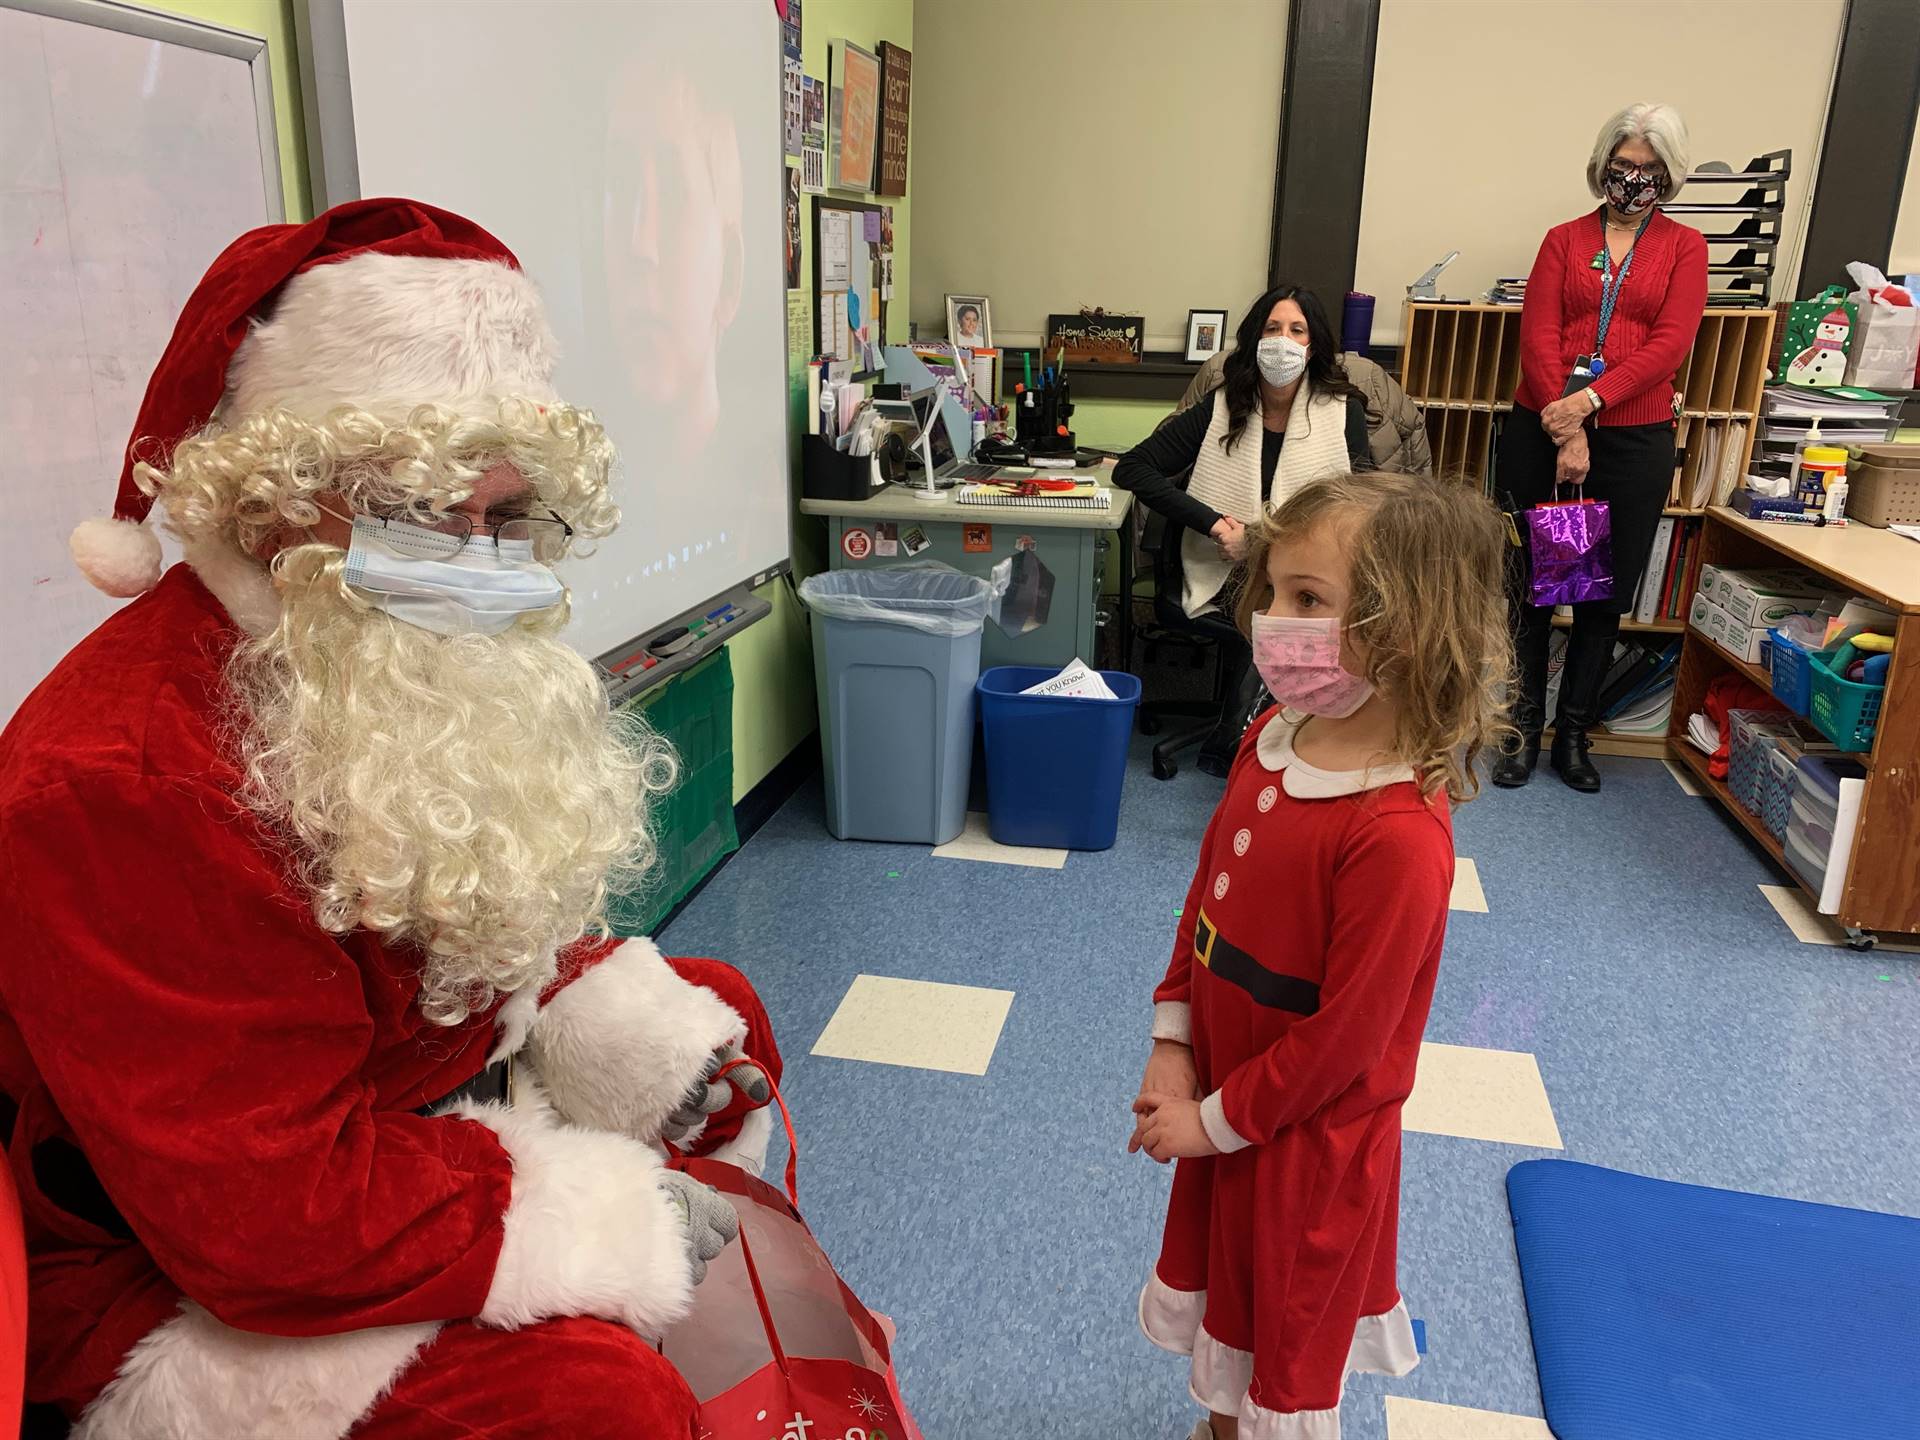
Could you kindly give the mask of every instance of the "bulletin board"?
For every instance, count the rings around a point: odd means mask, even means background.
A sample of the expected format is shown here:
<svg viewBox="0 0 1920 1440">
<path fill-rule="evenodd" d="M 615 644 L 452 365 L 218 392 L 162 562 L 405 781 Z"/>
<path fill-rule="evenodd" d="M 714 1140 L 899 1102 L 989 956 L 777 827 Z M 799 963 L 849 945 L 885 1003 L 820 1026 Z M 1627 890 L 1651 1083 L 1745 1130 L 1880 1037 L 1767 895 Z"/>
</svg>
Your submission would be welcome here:
<svg viewBox="0 0 1920 1440">
<path fill-rule="evenodd" d="M 816 350 L 821 355 L 855 361 L 855 379 L 876 378 L 880 373 L 891 284 L 886 261 L 893 238 L 881 228 L 889 219 L 890 207 L 823 195 L 814 197 L 812 248 Z"/>
</svg>

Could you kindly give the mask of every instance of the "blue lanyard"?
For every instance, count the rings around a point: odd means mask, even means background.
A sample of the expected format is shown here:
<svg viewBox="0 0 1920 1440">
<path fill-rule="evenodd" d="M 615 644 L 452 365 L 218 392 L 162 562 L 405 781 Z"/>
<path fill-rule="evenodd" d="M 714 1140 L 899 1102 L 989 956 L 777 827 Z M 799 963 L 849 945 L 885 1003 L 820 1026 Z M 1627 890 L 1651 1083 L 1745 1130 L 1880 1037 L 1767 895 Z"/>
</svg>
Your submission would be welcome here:
<svg viewBox="0 0 1920 1440">
<path fill-rule="evenodd" d="M 1619 292 L 1624 283 L 1638 244 L 1653 216 L 1651 208 L 1635 234 L 1635 238 L 1617 273 L 1611 269 L 1611 252 L 1607 241 L 1605 211 L 1604 206 L 1601 213 L 1603 229 L 1601 253 L 1604 262 L 1602 294 L 1596 339 L 1594 348 L 1596 356 L 1603 354 Z"/>
</svg>

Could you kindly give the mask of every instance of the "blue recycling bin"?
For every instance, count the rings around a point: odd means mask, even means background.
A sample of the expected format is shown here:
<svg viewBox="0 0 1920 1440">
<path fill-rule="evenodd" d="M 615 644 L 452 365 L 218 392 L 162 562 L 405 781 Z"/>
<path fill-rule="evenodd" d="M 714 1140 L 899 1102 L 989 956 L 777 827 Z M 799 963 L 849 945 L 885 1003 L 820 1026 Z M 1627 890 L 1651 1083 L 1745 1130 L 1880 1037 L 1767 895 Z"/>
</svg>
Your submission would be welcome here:
<svg viewBox="0 0 1920 1440">
<path fill-rule="evenodd" d="M 996 843 L 1013 846 L 1103 851 L 1115 842 L 1135 714 L 1142 694 L 1139 678 L 1124 672 L 1099 672 L 1117 698 L 1110 700 L 1076 697 L 1030 696 L 1020 692 L 1057 674 L 1053 669 L 1037 667 L 995 667 L 981 674 L 977 683 L 987 776 L 989 831 Z"/>
</svg>

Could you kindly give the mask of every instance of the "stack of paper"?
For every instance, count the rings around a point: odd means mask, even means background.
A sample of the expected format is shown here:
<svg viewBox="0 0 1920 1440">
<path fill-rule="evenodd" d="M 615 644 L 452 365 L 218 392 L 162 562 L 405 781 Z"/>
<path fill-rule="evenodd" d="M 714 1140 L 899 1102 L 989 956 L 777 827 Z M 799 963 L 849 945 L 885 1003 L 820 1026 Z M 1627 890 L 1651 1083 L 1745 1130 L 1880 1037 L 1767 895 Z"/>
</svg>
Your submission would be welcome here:
<svg viewBox="0 0 1920 1440">
<path fill-rule="evenodd" d="M 1718 750 L 1721 738 L 1718 726 L 1704 713 L 1695 713 L 1688 718 L 1686 739 L 1705 754 L 1712 755 Z"/>
<path fill-rule="evenodd" d="M 1098 672 L 1077 657 L 1058 674 L 1021 692 L 1026 695 L 1054 698 L 1093 698 L 1113 701 L 1118 698 Z"/>
</svg>

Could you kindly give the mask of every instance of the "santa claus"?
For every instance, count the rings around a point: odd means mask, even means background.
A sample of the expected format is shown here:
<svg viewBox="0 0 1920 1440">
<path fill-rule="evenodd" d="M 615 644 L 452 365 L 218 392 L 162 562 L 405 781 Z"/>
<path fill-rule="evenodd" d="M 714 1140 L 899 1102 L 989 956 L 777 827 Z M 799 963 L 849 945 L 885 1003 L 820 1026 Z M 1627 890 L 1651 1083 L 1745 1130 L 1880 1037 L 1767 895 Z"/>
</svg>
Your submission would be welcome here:
<svg viewBox="0 0 1920 1440">
<path fill-rule="evenodd" d="M 654 1345 L 737 1225 L 731 1206 L 666 1163 L 666 1140 L 754 1163 L 778 1062 L 759 1002 L 735 971 L 601 938 L 607 898 L 649 865 L 648 800 L 673 780 L 671 751 L 631 715 L 614 715 L 593 670 L 559 640 L 567 594 L 549 564 L 616 525 L 603 430 L 553 391 L 555 345 L 538 295 L 503 245 L 473 223 L 417 203 L 376 199 L 241 237 L 191 295 L 142 405 L 112 519 L 82 525 L 73 553 L 101 588 L 136 598 L 80 644 L 24 704 L 0 741 L 0 1090 L 32 1263 L 29 1392 L 98 1437 L 688 1436 L 695 1403 Z M 182 541 L 187 562 L 161 576 L 150 506 Z"/>
</svg>

